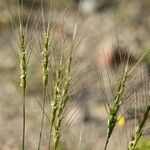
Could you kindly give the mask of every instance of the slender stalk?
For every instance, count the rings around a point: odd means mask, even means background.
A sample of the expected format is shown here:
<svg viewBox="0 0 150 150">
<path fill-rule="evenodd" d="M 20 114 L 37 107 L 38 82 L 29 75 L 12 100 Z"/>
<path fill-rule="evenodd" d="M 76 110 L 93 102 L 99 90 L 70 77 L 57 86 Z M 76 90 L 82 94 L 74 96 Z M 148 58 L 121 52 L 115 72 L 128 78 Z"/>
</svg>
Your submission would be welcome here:
<svg viewBox="0 0 150 150">
<path fill-rule="evenodd" d="M 41 123 L 40 134 L 39 139 L 38 150 L 40 150 L 41 142 L 43 130 L 44 120 L 45 116 L 44 118 L 45 114 L 45 108 L 46 94 L 46 88 L 44 88 L 43 91 L 43 99 L 42 112 Z"/>
<path fill-rule="evenodd" d="M 137 144 L 142 135 L 144 126 L 148 118 L 150 110 L 150 105 L 148 105 L 143 117 L 141 121 L 142 122 L 138 122 L 140 123 L 138 124 L 135 131 L 133 132 L 135 132 L 134 135 L 132 135 L 131 139 L 128 145 L 128 150 L 135 150 Z"/>
<path fill-rule="evenodd" d="M 43 106 L 42 108 L 43 112 L 42 110 L 41 125 L 40 134 L 39 139 L 38 150 L 40 150 L 41 140 L 42 138 L 43 128 L 45 116 L 45 105 L 46 97 L 46 93 L 48 82 L 48 69 L 49 71 L 48 67 L 49 63 L 48 64 L 49 56 L 49 27 L 48 27 L 46 32 L 45 34 L 45 38 L 44 49 L 42 53 L 43 58 L 42 61 L 42 68 L 43 84 Z"/>
<path fill-rule="evenodd" d="M 25 36 L 23 31 L 21 31 L 20 36 L 20 73 L 21 71 L 20 76 L 20 86 L 22 89 L 22 93 L 23 109 L 23 130 L 22 145 L 22 150 L 26 149 L 25 148 L 25 128 L 26 120 L 25 122 L 26 118 L 25 110 L 26 108 L 25 104 L 25 100 L 26 84 L 26 69 L 27 71 L 26 64 L 26 53 L 25 40 Z"/>
<path fill-rule="evenodd" d="M 23 109 L 23 131 L 22 144 L 22 150 L 26 149 L 25 148 L 25 128 L 26 124 L 25 119 L 26 121 L 26 114 L 25 116 L 26 112 L 25 109 L 26 111 L 25 107 L 26 108 L 25 104 L 26 106 L 25 101 L 25 89 L 23 92 L 23 98 L 22 96 L 23 102 L 23 106 L 22 111 Z"/>
</svg>

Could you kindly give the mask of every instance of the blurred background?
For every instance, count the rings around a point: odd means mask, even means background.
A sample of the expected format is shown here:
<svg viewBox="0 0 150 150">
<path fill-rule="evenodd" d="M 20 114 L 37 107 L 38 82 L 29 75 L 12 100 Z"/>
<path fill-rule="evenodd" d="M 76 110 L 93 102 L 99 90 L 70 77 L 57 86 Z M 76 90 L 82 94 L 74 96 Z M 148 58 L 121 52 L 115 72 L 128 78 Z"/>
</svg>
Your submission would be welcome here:
<svg viewBox="0 0 150 150">
<path fill-rule="evenodd" d="M 21 0 L 0 0 L 0 150 L 19 150 L 21 146 L 22 120 L 22 105 L 19 83 L 19 63 L 17 47 L 18 41 L 19 19 L 18 10 L 20 9 L 20 15 L 23 19 L 24 28 L 28 23 L 27 28 L 28 38 L 33 42 L 28 46 L 30 57 L 29 62 L 27 96 L 27 124 L 26 128 L 27 142 L 26 140 L 27 149 L 32 150 L 37 149 L 40 128 L 41 112 L 40 104 L 42 103 L 42 83 L 40 70 L 41 68 L 41 60 L 40 44 L 38 43 L 41 38 L 43 30 L 43 26 L 49 21 L 49 13 L 51 17 L 50 22 L 52 26 L 57 23 L 55 30 L 55 40 L 52 45 L 63 39 L 65 41 L 63 45 L 59 46 L 57 50 L 61 51 L 68 48 L 71 43 L 76 22 L 77 22 L 77 31 L 75 41 L 76 47 L 74 51 L 74 66 L 78 66 L 72 85 L 74 94 L 71 101 L 67 107 L 71 109 L 68 114 L 64 119 L 63 130 L 60 149 L 69 150 L 74 150 L 78 149 L 85 150 L 90 150 L 103 149 L 106 134 L 107 114 L 104 107 L 104 101 L 106 97 L 111 100 L 113 96 L 111 90 L 115 90 L 116 85 L 122 68 L 122 64 L 126 63 L 128 53 L 130 50 L 131 59 L 131 66 L 139 57 L 144 51 L 150 49 L 150 0 L 58 0 L 28 0 L 24 0 L 23 8 L 21 5 Z M 133 100 L 132 91 L 136 89 L 138 104 L 128 102 L 119 113 L 125 115 L 126 119 L 126 124 L 123 128 L 118 126 L 109 146 L 109 150 L 125 150 L 133 127 L 132 115 L 135 107 L 139 106 L 139 115 L 142 108 L 145 103 L 141 97 L 141 93 L 149 84 L 150 57 L 149 53 L 145 56 L 143 61 L 135 71 L 128 83 L 128 88 L 126 92 L 125 98 L 129 96 Z M 45 123 L 43 140 L 41 149 L 46 150 L 48 143 L 48 119 Z M 99 80 L 103 81 L 102 85 L 106 90 L 106 96 L 101 92 L 102 88 L 99 84 Z M 149 142 L 149 134 L 147 131 L 143 140 Z M 118 53 L 120 52 L 124 59 L 120 60 Z M 47 101 L 47 113 L 50 106 L 48 99 Z M 150 147 L 142 149 L 137 150 L 148 150 Z"/>
</svg>

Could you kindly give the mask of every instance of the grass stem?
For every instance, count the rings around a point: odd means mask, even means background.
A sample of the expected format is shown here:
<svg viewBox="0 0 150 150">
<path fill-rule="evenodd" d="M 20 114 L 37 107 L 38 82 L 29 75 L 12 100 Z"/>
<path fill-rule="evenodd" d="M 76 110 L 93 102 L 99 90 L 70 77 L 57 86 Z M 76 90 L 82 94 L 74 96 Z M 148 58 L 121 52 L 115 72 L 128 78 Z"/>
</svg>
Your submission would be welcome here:
<svg viewBox="0 0 150 150">
<path fill-rule="evenodd" d="M 22 150 L 26 149 L 25 148 L 25 135 L 26 129 L 25 131 L 26 124 L 26 120 L 25 122 L 26 118 L 26 111 L 25 107 L 26 109 L 25 96 L 25 90 L 23 90 L 23 98 L 22 96 L 23 102 L 23 109 L 22 107 L 23 113 L 23 131 L 22 144 Z"/>
<path fill-rule="evenodd" d="M 42 110 L 41 125 L 40 134 L 39 139 L 38 150 L 40 150 L 41 140 L 42 138 L 43 128 L 45 116 L 45 105 L 46 97 L 46 93 L 48 82 L 48 75 L 49 67 L 48 69 L 49 62 L 48 64 L 49 58 L 49 34 L 50 36 L 49 31 L 49 27 L 48 27 L 46 32 L 45 33 L 44 37 L 45 39 L 44 45 L 44 49 L 42 53 L 42 58 L 43 56 L 42 61 L 42 69 L 43 85 L 43 106 L 42 108 L 43 112 Z"/>
<path fill-rule="evenodd" d="M 26 108 L 25 100 L 26 86 L 26 73 L 27 69 L 26 62 L 26 51 L 25 40 L 25 36 L 23 30 L 21 30 L 20 35 L 20 73 L 21 71 L 20 76 L 20 86 L 22 89 L 22 94 L 23 108 L 22 107 L 23 111 L 23 130 L 22 145 L 22 150 L 26 149 L 25 148 L 25 130 L 26 120 L 25 122 L 26 118 L 25 110 Z"/>
<path fill-rule="evenodd" d="M 40 133 L 39 139 L 38 150 L 40 150 L 41 142 L 43 130 L 44 122 L 45 116 L 44 118 L 45 114 L 45 108 L 46 94 L 46 87 L 44 87 L 43 90 L 43 99 L 42 112 L 41 124 Z"/>
</svg>

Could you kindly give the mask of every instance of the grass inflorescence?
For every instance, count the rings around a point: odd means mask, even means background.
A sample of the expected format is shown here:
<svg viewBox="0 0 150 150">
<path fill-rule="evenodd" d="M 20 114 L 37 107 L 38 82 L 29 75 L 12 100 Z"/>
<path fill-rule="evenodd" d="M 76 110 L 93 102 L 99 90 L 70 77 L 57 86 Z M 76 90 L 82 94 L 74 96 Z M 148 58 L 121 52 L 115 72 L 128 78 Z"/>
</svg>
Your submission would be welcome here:
<svg viewBox="0 0 150 150">
<path fill-rule="evenodd" d="M 22 89 L 22 93 L 23 107 L 23 134 L 22 149 L 24 150 L 25 144 L 25 117 L 26 119 L 25 114 L 25 100 L 26 84 L 26 74 L 27 76 L 26 71 L 27 71 L 26 56 L 26 51 L 25 40 L 25 36 L 23 31 L 21 31 L 20 38 L 20 73 L 21 71 L 20 78 L 20 85 Z"/>
<path fill-rule="evenodd" d="M 23 18 L 20 17 L 20 10 L 18 7 L 19 19 L 20 28 L 19 37 L 19 45 L 20 61 L 20 85 L 22 89 L 22 99 L 23 103 L 22 107 L 23 115 L 23 130 L 22 145 L 22 150 L 26 149 L 25 148 L 25 138 L 26 134 L 25 136 L 26 130 L 26 102 L 25 98 L 26 90 L 26 84 L 27 72 L 27 68 L 26 53 L 27 53 L 26 50 L 26 46 L 25 31 L 23 25 Z M 21 8 L 23 8 L 23 0 L 21 2 Z"/>
<path fill-rule="evenodd" d="M 126 68 L 123 73 L 119 82 L 119 83 L 116 94 L 115 99 L 113 103 L 113 104 L 112 108 L 110 108 L 108 116 L 109 116 L 108 122 L 107 133 L 107 137 L 105 146 L 104 150 L 108 149 L 107 148 L 107 146 L 109 142 L 109 140 L 112 134 L 117 122 L 118 113 L 122 103 L 122 98 L 125 88 L 126 82 L 128 77 L 128 73 Z"/>
<path fill-rule="evenodd" d="M 106 150 L 107 149 L 110 138 L 113 132 L 118 120 L 118 114 L 121 108 L 122 108 L 122 104 L 125 102 L 123 102 L 124 98 L 123 100 L 123 95 L 125 94 L 126 86 L 128 80 L 135 69 L 139 64 L 142 60 L 147 52 L 148 51 L 144 52 L 142 56 L 138 59 L 134 66 L 129 71 L 129 67 L 128 65 L 129 57 L 126 63 L 126 65 L 120 78 L 114 99 L 112 106 L 111 106 L 107 103 L 106 102 L 106 107 L 108 112 L 108 116 L 107 133 L 106 142 L 104 148 L 104 150 Z M 142 126 L 144 125 L 140 125 L 140 127 Z M 144 124 L 143 122 L 145 121 L 143 121 L 142 124 Z M 140 132 L 139 130 L 138 132 Z"/>
<path fill-rule="evenodd" d="M 69 57 L 68 57 L 66 62 L 63 68 L 62 66 L 62 62 L 61 58 L 60 61 L 55 73 L 56 76 L 55 81 L 53 96 L 53 98 L 51 104 L 51 135 L 55 150 L 56 149 L 57 149 L 58 144 L 60 136 L 61 136 L 60 127 L 61 129 L 61 123 L 63 116 L 63 112 L 66 105 L 69 99 L 70 82 L 72 78 L 71 77 L 71 73 L 72 55 L 72 48 L 69 54 Z"/>
<path fill-rule="evenodd" d="M 142 120 L 140 121 L 139 122 L 135 129 L 135 131 L 133 131 L 133 134 L 130 141 L 129 142 L 128 146 L 128 150 L 135 150 L 137 144 L 143 133 L 143 129 L 145 125 L 147 120 L 148 120 L 150 109 L 150 105 L 148 105 L 143 116 Z"/>
<path fill-rule="evenodd" d="M 48 69 L 49 65 L 49 60 L 50 50 L 49 46 L 50 34 L 49 26 L 48 24 L 47 30 L 45 32 L 44 37 L 45 41 L 44 42 L 44 46 L 42 54 L 42 70 L 43 86 L 43 102 L 42 113 L 41 126 L 40 135 L 38 147 L 38 150 L 40 150 L 41 141 L 43 129 L 44 122 L 45 110 L 45 108 L 46 94 L 48 83 L 48 77 L 49 67 Z"/>
</svg>

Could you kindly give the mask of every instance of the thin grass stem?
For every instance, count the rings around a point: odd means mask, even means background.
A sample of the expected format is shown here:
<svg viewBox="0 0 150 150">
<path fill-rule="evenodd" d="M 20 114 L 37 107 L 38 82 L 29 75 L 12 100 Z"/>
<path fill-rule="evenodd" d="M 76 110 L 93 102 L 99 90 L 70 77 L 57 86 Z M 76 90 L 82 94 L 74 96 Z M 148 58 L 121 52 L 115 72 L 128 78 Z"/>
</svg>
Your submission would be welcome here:
<svg viewBox="0 0 150 150">
<path fill-rule="evenodd" d="M 25 95 L 25 90 L 23 90 L 22 101 L 23 99 L 23 103 L 22 107 L 23 105 L 22 111 L 23 109 L 23 131 L 22 144 L 22 150 L 26 149 L 25 148 L 25 135 L 26 129 L 25 131 L 26 123 L 26 108 Z"/>
<path fill-rule="evenodd" d="M 46 94 L 46 87 L 44 87 L 43 90 L 43 99 L 42 112 L 41 124 L 40 133 L 39 139 L 38 150 L 40 150 L 41 144 L 42 135 L 43 131 L 44 122 L 45 116 L 44 118 L 45 114 L 45 108 Z"/>
<path fill-rule="evenodd" d="M 48 75 L 49 67 L 48 69 L 49 62 L 48 64 L 49 58 L 49 35 L 50 37 L 49 30 L 49 25 L 48 27 L 44 36 L 45 36 L 44 51 L 43 49 L 42 56 L 43 56 L 42 61 L 42 69 L 43 85 L 43 105 L 42 110 L 44 111 L 42 111 L 41 126 L 39 139 L 38 150 L 40 150 L 41 140 L 42 139 L 43 127 L 45 116 L 45 105 L 46 97 L 46 93 L 48 82 Z"/>
<path fill-rule="evenodd" d="M 26 118 L 26 110 L 25 112 L 26 106 L 25 101 L 26 85 L 26 73 L 27 69 L 26 64 L 26 53 L 25 40 L 25 36 L 23 30 L 22 30 L 20 34 L 20 73 L 21 71 L 20 76 L 20 85 L 22 89 L 22 93 L 23 109 L 23 130 L 22 145 L 22 150 L 26 149 L 25 148 L 25 130 L 26 120 L 25 122 Z"/>
</svg>

